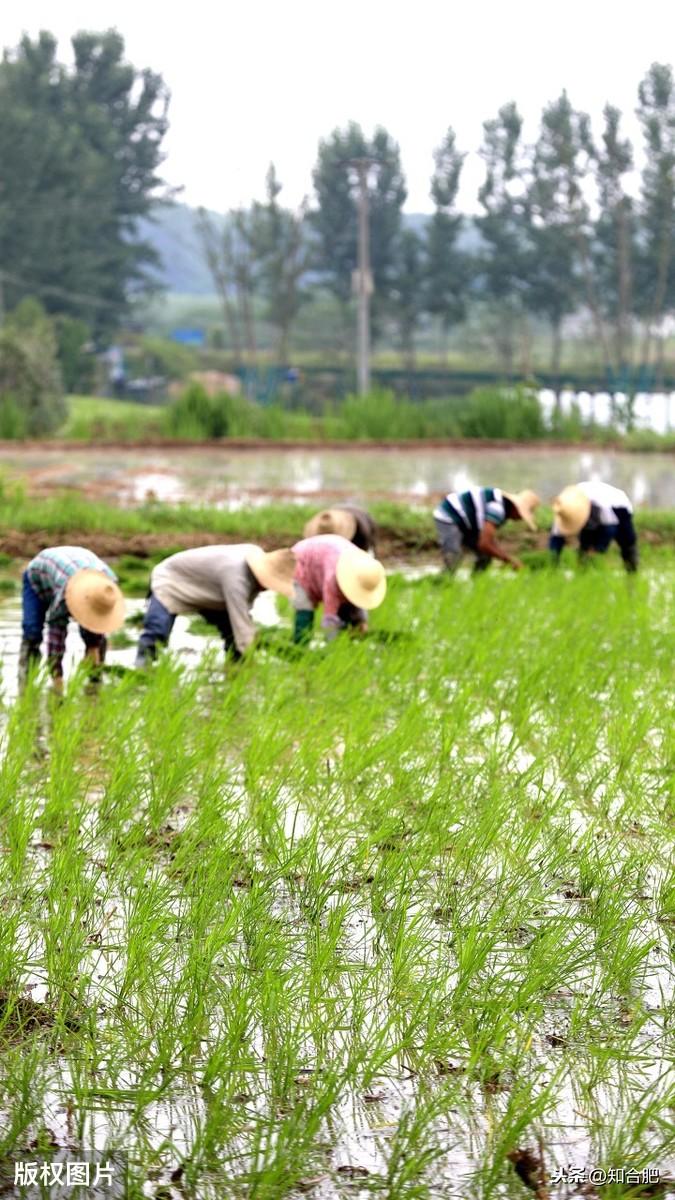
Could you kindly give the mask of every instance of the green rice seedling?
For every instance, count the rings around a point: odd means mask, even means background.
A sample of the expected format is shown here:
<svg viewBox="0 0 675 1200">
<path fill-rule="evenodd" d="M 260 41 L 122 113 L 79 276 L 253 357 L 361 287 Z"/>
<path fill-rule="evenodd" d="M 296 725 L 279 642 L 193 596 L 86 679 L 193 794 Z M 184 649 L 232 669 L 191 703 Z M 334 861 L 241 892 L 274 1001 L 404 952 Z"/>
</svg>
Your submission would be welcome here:
<svg viewBox="0 0 675 1200">
<path fill-rule="evenodd" d="M 0 1042 L 10 1055 L 0 1066 L 3 1128 L 13 1128 L 14 1152 L 42 1135 L 55 1099 L 67 1106 L 73 1137 L 97 1149 L 125 1147 L 131 1190 L 153 1170 L 158 1190 L 178 1181 L 187 1196 L 282 1196 L 291 1183 L 340 1196 L 348 1184 L 365 1194 L 511 1196 L 525 1194 L 513 1164 L 528 1147 L 552 1167 L 568 1136 L 588 1139 L 595 1162 L 622 1153 L 670 1170 L 668 1065 L 673 1019 L 671 813 L 672 725 L 663 700 L 670 685 L 672 600 L 641 575 L 633 586 L 612 566 L 601 574 L 539 572 L 474 579 L 395 581 L 371 628 L 410 631 L 412 638 L 340 639 L 288 659 L 264 649 L 242 665 L 224 665 L 219 646 L 183 663 L 169 650 L 151 672 L 107 677 L 92 697 L 79 672 L 45 718 L 45 680 L 39 675 L 3 718 L 0 788 L 1 969 Z M 47 1019 L 21 1032 L 12 1015 L 33 991 Z M 31 1094 L 21 1090 L 27 1061 L 36 1079 Z"/>
</svg>

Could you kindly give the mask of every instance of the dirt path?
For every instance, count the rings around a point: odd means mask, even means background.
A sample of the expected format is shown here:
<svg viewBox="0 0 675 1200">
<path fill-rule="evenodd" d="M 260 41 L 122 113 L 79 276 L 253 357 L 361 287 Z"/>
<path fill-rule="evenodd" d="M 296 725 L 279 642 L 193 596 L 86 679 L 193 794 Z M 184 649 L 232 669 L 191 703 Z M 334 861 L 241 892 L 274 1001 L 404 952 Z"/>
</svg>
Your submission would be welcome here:
<svg viewBox="0 0 675 1200">
<path fill-rule="evenodd" d="M 129 535 L 71 529 L 55 533 L 15 531 L 5 531 L 0 538 L 0 552 L 17 559 L 29 559 L 47 546 L 57 544 L 84 545 L 105 559 L 131 554 L 143 558 L 166 552 L 214 544 L 235 544 L 248 540 L 251 535 L 195 532 L 155 532 Z M 384 563 L 405 561 L 422 563 L 438 557 L 438 547 L 433 532 L 425 535 L 383 529 L 378 536 L 377 554 Z M 499 540 L 515 553 L 547 549 L 548 532 L 544 529 L 535 534 L 515 530 L 503 532 Z M 275 549 L 296 540 L 295 535 L 263 535 L 254 540 L 266 550 Z M 649 531 L 642 531 L 639 536 L 642 542 L 656 546 L 672 544 L 672 537 Z"/>
<path fill-rule="evenodd" d="M 236 451 L 331 450 L 359 451 L 363 452 L 438 449 L 565 451 L 570 452 L 608 450 L 627 451 L 621 440 L 603 443 L 547 440 L 513 441 L 504 439 L 454 438 L 392 440 L 310 440 L 306 439 L 280 440 L 253 438 L 209 439 L 197 442 L 192 440 L 150 437 L 145 439 L 131 440 L 118 439 L 66 440 L 49 439 L 18 441 L 0 439 L 0 451 L 23 452 L 55 451 L 70 452 L 100 450 L 124 450 L 141 452 L 146 449 L 185 450 L 202 453 L 206 450 Z M 675 450 L 663 446 L 658 452 L 675 454 Z"/>
</svg>

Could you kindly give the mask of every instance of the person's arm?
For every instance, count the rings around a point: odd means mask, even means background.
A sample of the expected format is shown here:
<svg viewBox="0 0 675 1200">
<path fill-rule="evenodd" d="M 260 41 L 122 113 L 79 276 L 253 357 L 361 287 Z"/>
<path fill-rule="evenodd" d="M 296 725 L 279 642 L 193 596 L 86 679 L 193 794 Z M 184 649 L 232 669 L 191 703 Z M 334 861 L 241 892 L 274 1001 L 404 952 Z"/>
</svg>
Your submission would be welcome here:
<svg viewBox="0 0 675 1200">
<path fill-rule="evenodd" d="M 46 654 L 49 671 L 58 687 L 63 675 L 63 661 L 67 632 L 67 623 L 47 623 L 46 646 Z"/>
<path fill-rule="evenodd" d="M 339 589 L 334 570 L 327 572 L 324 582 L 322 597 L 323 607 L 323 613 L 321 627 L 329 632 L 329 636 L 333 636 L 347 626 L 338 613 L 345 600 Z"/>
<path fill-rule="evenodd" d="M 552 531 L 549 537 L 548 548 L 552 555 L 556 564 L 559 563 L 562 551 L 566 545 L 566 538 L 562 535 Z"/>
<path fill-rule="evenodd" d="M 485 521 L 478 538 L 477 547 L 479 554 L 494 558 L 507 563 L 517 570 L 522 568 L 523 564 L 516 558 L 508 553 L 498 542 L 496 536 L 496 527 L 489 521 Z"/>
<path fill-rule="evenodd" d="M 255 637 L 255 626 L 250 614 L 251 600 L 245 572 L 228 573 L 222 582 L 222 591 L 231 626 L 237 653 L 241 656 L 247 651 L 254 641 Z"/>
</svg>

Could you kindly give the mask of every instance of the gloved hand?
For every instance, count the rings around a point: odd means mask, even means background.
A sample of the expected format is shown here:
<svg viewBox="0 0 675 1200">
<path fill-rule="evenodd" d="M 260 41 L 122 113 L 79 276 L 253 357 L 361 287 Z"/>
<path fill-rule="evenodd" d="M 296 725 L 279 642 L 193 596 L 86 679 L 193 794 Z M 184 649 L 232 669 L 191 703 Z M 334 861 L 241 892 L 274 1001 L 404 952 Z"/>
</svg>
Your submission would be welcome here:
<svg viewBox="0 0 675 1200">
<path fill-rule="evenodd" d="M 314 614 L 313 610 L 296 610 L 295 615 L 293 638 L 294 643 L 302 643 L 310 640 L 314 620 Z"/>
</svg>

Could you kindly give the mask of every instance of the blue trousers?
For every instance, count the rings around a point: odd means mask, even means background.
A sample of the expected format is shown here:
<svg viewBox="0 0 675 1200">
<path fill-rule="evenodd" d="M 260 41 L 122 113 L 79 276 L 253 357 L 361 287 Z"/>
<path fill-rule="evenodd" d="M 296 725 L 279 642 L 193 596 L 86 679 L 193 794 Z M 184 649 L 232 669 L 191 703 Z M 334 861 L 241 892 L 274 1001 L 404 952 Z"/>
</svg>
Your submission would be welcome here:
<svg viewBox="0 0 675 1200">
<path fill-rule="evenodd" d="M 139 639 L 138 660 L 155 659 L 157 642 L 167 646 L 176 617 L 161 602 L 154 593 L 150 592 L 142 632 Z M 235 645 L 233 633 L 228 613 L 224 610 L 201 609 L 199 615 L 218 630 L 223 640 L 225 651 L 230 651 L 235 659 L 241 656 Z"/>
</svg>

